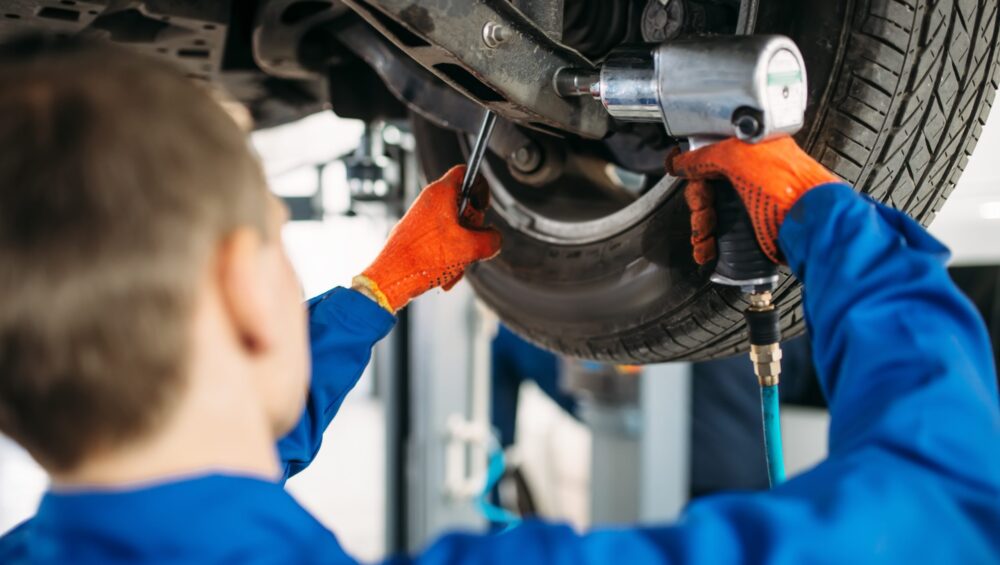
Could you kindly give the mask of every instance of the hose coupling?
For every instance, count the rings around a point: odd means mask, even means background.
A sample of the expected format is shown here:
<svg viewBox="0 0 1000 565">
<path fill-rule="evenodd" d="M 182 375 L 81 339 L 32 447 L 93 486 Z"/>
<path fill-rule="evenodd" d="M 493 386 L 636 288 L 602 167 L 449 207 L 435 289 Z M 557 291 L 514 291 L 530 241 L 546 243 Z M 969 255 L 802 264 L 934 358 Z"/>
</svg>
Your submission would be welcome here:
<svg viewBox="0 0 1000 565">
<path fill-rule="evenodd" d="M 749 293 L 750 310 L 761 312 L 774 309 L 772 293 L 768 290 L 764 290 L 760 291 Z"/>
<path fill-rule="evenodd" d="M 782 352 L 780 346 L 781 339 L 779 313 L 772 302 L 772 295 L 770 291 L 764 290 L 749 294 L 749 300 L 750 304 L 745 313 L 750 339 L 750 357 L 759 383 L 761 387 L 778 385 L 780 380 Z"/>
<path fill-rule="evenodd" d="M 779 343 L 764 345 L 751 345 L 750 356 L 760 386 L 765 387 L 778 385 L 780 380 L 782 352 Z"/>
</svg>

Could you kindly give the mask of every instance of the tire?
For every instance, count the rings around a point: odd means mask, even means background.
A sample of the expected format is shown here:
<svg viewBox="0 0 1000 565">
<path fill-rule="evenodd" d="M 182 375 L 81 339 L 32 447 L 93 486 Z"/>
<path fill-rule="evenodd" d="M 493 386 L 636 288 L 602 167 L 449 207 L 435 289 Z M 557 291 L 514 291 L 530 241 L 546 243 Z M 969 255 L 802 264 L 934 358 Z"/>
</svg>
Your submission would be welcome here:
<svg viewBox="0 0 1000 565">
<path fill-rule="evenodd" d="M 811 79 L 809 128 L 796 137 L 816 159 L 861 191 L 906 212 L 927 225 L 955 185 L 981 133 L 997 87 L 998 14 L 996 0 L 882 0 L 830 2 L 789 2 L 762 4 L 758 30 L 785 33 L 795 39 L 804 52 Z M 540 346 L 574 356 L 614 362 L 641 363 L 682 359 L 701 360 L 734 354 L 746 349 L 742 317 L 745 304 L 739 292 L 711 284 L 690 258 L 688 210 L 675 189 L 640 221 L 605 239 L 580 245 L 563 245 L 541 240 L 493 213 L 490 219 L 505 235 L 503 252 L 496 260 L 471 268 L 469 277 L 479 297 L 492 307 L 509 327 Z M 417 119 L 414 129 L 427 176 L 442 173 L 459 156 L 456 136 Z M 804 331 L 799 284 L 785 272 L 776 295 L 786 338 Z M 812 77 L 830 77 L 824 84 Z"/>
</svg>

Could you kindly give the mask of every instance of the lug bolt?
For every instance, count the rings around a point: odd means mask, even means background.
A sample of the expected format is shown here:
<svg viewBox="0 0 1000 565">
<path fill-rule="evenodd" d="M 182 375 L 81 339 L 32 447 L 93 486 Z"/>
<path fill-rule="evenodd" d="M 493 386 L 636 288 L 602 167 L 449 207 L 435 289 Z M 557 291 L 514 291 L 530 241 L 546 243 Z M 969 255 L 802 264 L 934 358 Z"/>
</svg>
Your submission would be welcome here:
<svg viewBox="0 0 1000 565">
<path fill-rule="evenodd" d="M 496 48 L 509 39 L 510 35 L 509 29 L 503 25 L 492 21 L 486 23 L 482 32 L 482 37 L 485 45 L 490 48 Z"/>
</svg>

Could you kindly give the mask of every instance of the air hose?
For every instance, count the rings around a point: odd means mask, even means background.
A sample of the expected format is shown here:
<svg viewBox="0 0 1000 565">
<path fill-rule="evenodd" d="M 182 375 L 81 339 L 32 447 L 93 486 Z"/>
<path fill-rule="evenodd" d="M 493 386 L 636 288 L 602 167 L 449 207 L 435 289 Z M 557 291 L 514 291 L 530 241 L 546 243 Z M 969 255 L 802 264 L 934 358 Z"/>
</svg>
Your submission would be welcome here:
<svg viewBox="0 0 1000 565">
<path fill-rule="evenodd" d="M 780 329 L 778 312 L 771 301 L 771 292 L 767 290 L 749 293 L 750 305 L 745 313 L 750 343 L 750 356 L 760 387 L 765 451 L 769 480 L 772 487 L 783 482 L 785 478 L 780 424 L 779 387 L 781 367 Z"/>
<path fill-rule="evenodd" d="M 506 509 L 494 504 L 490 500 L 491 494 L 503 476 L 506 470 L 506 460 L 503 448 L 492 434 L 488 453 L 488 462 L 484 487 L 476 501 L 479 512 L 491 525 L 504 526 L 501 533 L 517 525 L 522 521 L 520 517 Z"/>
<path fill-rule="evenodd" d="M 760 386 L 765 451 L 769 478 L 772 487 L 784 481 L 785 477 L 781 437 L 778 388 L 781 368 L 781 338 L 779 314 L 772 302 L 772 292 L 777 288 L 777 267 L 763 252 L 757 243 L 748 213 L 731 185 L 724 181 L 713 181 L 717 220 L 716 231 L 718 258 L 711 280 L 720 285 L 740 288 L 748 297 L 749 305 L 744 314 L 749 336 L 751 361 Z"/>
<path fill-rule="evenodd" d="M 760 387 L 763 419 L 764 441 L 769 481 L 772 487 L 785 481 L 785 471 L 783 458 L 779 406 L 779 394 L 777 385 Z"/>
</svg>

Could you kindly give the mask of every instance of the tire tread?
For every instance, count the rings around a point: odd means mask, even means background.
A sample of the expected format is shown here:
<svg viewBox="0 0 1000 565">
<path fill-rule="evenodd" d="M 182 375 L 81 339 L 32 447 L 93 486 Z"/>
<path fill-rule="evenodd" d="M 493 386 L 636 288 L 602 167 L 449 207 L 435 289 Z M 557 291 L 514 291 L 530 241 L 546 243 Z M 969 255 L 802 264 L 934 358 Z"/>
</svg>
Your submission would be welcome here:
<svg viewBox="0 0 1000 565">
<path fill-rule="evenodd" d="M 846 61 L 855 67 L 842 73 L 839 88 L 823 121 L 821 134 L 809 151 L 820 161 L 859 190 L 910 213 L 924 225 L 929 224 L 957 182 L 990 112 L 1000 77 L 997 61 L 998 29 L 996 0 L 934 1 L 872 0 L 849 35 Z M 613 360 L 660 361 L 670 358 L 704 359 L 743 350 L 742 300 L 722 292 L 706 295 L 707 308 L 693 308 L 687 321 L 664 320 L 660 338 L 647 334 L 642 353 L 625 345 L 613 356 Z M 782 324 L 787 336 L 804 331 L 800 287 L 789 277 L 780 286 L 777 295 L 783 305 Z M 712 335 L 711 328 L 728 325 L 729 330 Z M 682 331 L 692 321 L 697 329 Z"/>
</svg>

